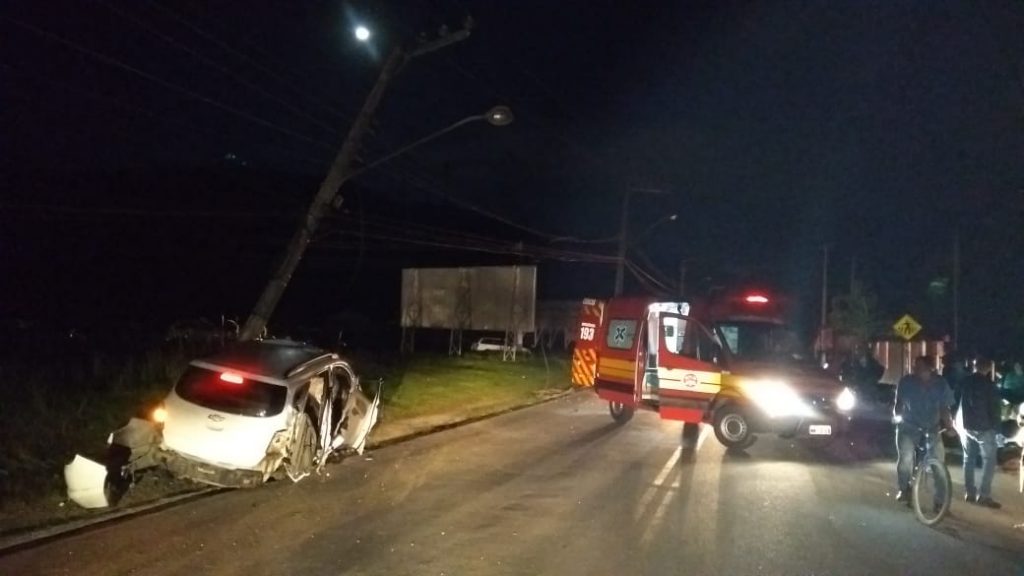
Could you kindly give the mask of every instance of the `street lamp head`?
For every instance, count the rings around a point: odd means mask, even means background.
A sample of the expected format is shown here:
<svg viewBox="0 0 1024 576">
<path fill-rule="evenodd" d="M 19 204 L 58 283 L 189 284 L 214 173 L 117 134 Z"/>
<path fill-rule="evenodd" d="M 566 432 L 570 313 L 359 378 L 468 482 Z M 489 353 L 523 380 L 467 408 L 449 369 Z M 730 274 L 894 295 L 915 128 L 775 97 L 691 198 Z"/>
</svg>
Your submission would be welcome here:
<svg viewBox="0 0 1024 576">
<path fill-rule="evenodd" d="M 506 126 L 513 122 L 514 118 L 511 110 L 506 106 L 500 105 L 492 108 L 484 115 L 488 123 L 494 126 Z"/>
<path fill-rule="evenodd" d="M 678 217 L 678 214 L 673 214 L 668 217 L 668 219 L 671 221 L 676 221 Z"/>
<path fill-rule="evenodd" d="M 361 42 L 365 42 L 369 40 L 371 36 L 370 30 L 366 26 L 360 25 L 354 29 L 354 34 L 357 40 Z"/>
</svg>

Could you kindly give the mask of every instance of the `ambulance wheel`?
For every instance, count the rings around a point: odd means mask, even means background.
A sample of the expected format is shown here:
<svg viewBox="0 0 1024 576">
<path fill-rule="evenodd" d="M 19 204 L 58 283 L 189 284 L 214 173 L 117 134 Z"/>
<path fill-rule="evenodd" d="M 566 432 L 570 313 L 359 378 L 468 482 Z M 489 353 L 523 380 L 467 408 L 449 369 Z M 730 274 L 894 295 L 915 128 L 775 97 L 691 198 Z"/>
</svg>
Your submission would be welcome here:
<svg viewBox="0 0 1024 576">
<path fill-rule="evenodd" d="M 624 424 L 632 418 L 634 414 L 634 408 L 625 406 L 623 403 L 609 401 L 609 411 L 614 421 L 620 424 Z"/>
<path fill-rule="evenodd" d="M 751 430 L 749 420 L 745 413 L 737 406 L 731 404 L 722 407 L 715 412 L 713 423 L 715 434 L 720 443 L 730 450 L 744 450 L 753 444 L 756 439 Z"/>
</svg>

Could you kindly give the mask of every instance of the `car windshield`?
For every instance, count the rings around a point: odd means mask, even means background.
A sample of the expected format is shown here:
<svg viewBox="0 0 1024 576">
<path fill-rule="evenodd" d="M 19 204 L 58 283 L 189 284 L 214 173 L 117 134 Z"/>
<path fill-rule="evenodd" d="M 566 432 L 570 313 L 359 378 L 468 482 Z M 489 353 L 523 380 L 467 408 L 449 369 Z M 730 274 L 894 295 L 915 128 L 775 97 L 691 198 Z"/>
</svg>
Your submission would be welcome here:
<svg viewBox="0 0 1024 576">
<path fill-rule="evenodd" d="M 179 380 L 175 388 L 177 395 L 187 401 L 209 409 L 232 414 L 259 417 L 273 416 L 282 412 L 287 396 L 287 387 L 233 376 L 230 380 L 223 379 L 223 373 L 194 366 L 190 366 Z"/>
<path fill-rule="evenodd" d="M 783 325 L 767 322 L 748 321 L 744 322 L 723 322 L 715 325 L 734 359 L 750 361 L 777 361 L 800 362 L 810 361 L 810 356 L 802 346 L 794 333 Z"/>
</svg>

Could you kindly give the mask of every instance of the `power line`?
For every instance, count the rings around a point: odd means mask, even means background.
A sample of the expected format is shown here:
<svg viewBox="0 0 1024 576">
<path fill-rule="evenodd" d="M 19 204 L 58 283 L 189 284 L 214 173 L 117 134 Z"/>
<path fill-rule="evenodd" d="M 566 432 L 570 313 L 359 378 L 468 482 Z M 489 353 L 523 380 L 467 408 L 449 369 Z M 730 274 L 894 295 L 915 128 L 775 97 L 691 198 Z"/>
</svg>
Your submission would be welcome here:
<svg viewBox="0 0 1024 576">
<path fill-rule="evenodd" d="M 511 227 L 531 234 L 535 236 L 553 241 L 566 238 L 566 236 L 553 234 L 530 226 L 524 225 L 467 201 L 458 198 L 449 192 L 442 190 L 442 185 L 426 173 L 422 166 L 408 164 L 418 172 L 414 175 L 419 181 L 407 178 L 403 179 L 394 171 L 386 172 L 391 177 L 412 185 L 417 188 L 434 196 L 442 198 L 453 204 L 462 208 L 482 215 Z"/>
<path fill-rule="evenodd" d="M 336 148 L 332 144 L 313 138 L 309 137 L 247 112 L 242 111 L 201 94 L 180 86 L 105 54 L 91 49 L 64 37 L 22 21 L 0 14 L 1 18 L 29 31 L 64 45 L 78 52 L 85 54 L 109 65 L 123 69 L 160 85 L 250 121 L 257 124 L 294 137 L 332 149 Z"/>
<path fill-rule="evenodd" d="M 131 104 L 102 93 L 55 80 L 51 77 L 42 75 L 0 62 L 0 67 L 45 83 L 60 89 L 73 92 L 80 96 L 104 103 L 123 110 L 157 119 L 163 124 L 171 124 L 170 128 L 181 134 L 194 138 L 208 136 L 226 139 L 225 133 L 208 129 L 204 126 L 185 121 L 155 112 L 147 108 Z M 261 147 L 273 150 L 275 154 L 290 156 L 295 160 L 299 160 L 322 167 L 329 159 L 322 159 L 318 160 L 307 155 L 299 153 L 292 149 L 283 147 L 276 144 L 264 142 Z M 138 136 L 138 134 L 122 131 L 125 135 Z M 34 96 L 25 92 L 26 97 Z M 66 124 L 62 129 L 69 129 Z"/>
<path fill-rule="evenodd" d="M 277 219 L 290 218 L 294 216 L 277 212 L 246 212 L 234 210 L 226 211 L 196 210 L 176 210 L 144 209 L 113 207 L 97 207 L 83 208 L 72 206 L 40 204 L 0 204 L 0 210 L 14 210 L 26 212 L 46 212 L 64 214 L 125 216 L 179 217 L 192 218 L 258 218 Z"/>
<path fill-rule="evenodd" d="M 581 261 L 599 263 L 611 263 L 615 257 L 591 254 L 566 252 L 519 244 L 508 246 L 477 245 L 448 241 L 441 239 L 429 239 L 405 237 L 386 234 L 369 232 L 365 236 L 372 239 L 387 240 L 399 243 L 426 246 L 447 248 L 464 251 L 481 252 L 508 255 L 514 255 L 566 261 Z M 339 247 L 328 244 L 323 244 L 327 247 Z"/>
<path fill-rule="evenodd" d="M 154 0 L 145 0 L 149 4 L 169 17 L 190 29 L 200 36 L 217 45 L 265 73 L 293 91 L 319 106 L 336 117 L 352 122 L 353 119 L 351 115 L 344 113 L 319 99 L 312 96 L 307 92 L 296 88 L 293 81 L 286 78 L 281 74 L 268 67 L 236 49 L 207 30 L 193 23 L 182 15 Z"/>
<path fill-rule="evenodd" d="M 340 134 L 337 128 L 326 123 L 296 106 L 246 79 L 228 68 L 216 62 L 172 37 L 161 32 L 145 21 L 114 6 L 105 0 L 93 0 L 118 15 L 167 43 L 187 53 L 219 71 L 223 74 L 245 86 L 256 91 L 317 125 L 333 134 Z"/>
</svg>

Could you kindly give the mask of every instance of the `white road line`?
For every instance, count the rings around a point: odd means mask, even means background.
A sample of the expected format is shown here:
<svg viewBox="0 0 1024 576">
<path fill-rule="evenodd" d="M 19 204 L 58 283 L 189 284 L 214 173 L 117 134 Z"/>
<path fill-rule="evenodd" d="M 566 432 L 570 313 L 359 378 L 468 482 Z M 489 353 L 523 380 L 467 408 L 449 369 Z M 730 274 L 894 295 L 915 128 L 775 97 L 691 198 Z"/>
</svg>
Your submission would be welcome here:
<svg viewBox="0 0 1024 576">
<path fill-rule="evenodd" d="M 650 487 L 645 491 L 638 504 L 634 514 L 634 520 L 638 521 L 644 516 L 647 509 L 670 473 L 673 471 L 681 456 L 681 446 L 676 448 L 655 479 Z"/>
</svg>

